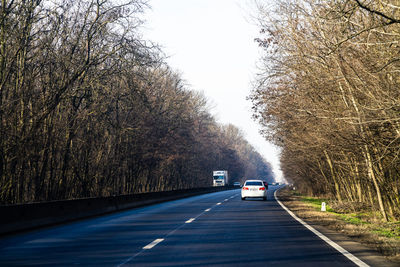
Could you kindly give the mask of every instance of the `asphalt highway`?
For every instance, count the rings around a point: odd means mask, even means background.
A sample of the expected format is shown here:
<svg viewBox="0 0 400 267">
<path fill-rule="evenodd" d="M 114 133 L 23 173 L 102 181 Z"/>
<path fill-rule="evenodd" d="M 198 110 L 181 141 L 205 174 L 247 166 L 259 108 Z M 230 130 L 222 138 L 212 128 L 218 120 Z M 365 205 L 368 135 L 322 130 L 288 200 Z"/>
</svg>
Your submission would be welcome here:
<svg viewBox="0 0 400 267">
<path fill-rule="evenodd" d="M 290 216 L 274 199 L 272 190 L 268 191 L 268 200 L 257 199 L 242 201 L 240 197 L 240 190 L 230 190 L 177 200 L 72 223 L 34 231 L 0 239 L 0 266 L 177 266 L 342 266 L 356 266 L 356 265 Z"/>
</svg>

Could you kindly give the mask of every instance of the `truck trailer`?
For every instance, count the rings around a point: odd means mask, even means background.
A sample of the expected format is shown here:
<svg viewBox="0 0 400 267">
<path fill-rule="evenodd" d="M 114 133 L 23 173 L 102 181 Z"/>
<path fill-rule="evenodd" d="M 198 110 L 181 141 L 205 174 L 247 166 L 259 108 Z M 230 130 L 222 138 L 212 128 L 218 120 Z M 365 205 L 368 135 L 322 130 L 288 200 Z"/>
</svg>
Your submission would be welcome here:
<svg viewBox="0 0 400 267">
<path fill-rule="evenodd" d="M 221 170 L 217 171 L 213 171 L 213 186 L 225 186 L 229 184 L 228 173 L 228 171 L 224 170 Z"/>
</svg>

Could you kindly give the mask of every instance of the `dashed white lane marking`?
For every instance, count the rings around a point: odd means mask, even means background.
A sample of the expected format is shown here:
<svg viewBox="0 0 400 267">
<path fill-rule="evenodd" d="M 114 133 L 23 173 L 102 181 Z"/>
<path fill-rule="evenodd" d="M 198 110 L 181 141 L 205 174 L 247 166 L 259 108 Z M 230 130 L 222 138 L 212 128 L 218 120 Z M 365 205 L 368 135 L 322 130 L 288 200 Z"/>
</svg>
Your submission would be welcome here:
<svg viewBox="0 0 400 267">
<path fill-rule="evenodd" d="M 196 218 L 192 218 L 188 220 L 184 223 L 190 223 L 194 221 L 195 219 Z"/>
<path fill-rule="evenodd" d="M 228 201 L 230 199 L 225 199 L 224 202 Z"/>
<path fill-rule="evenodd" d="M 162 238 L 159 239 L 157 239 L 152 242 L 149 244 L 143 247 L 143 249 L 147 250 L 151 249 L 155 246 L 165 240 Z"/>
<path fill-rule="evenodd" d="M 124 265 L 128 263 L 135 258 L 140 255 L 146 250 L 152 249 L 152 248 L 161 242 L 165 240 L 166 236 L 167 237 L 173 234 L 184 226 L 185 224 L 190 223 L 192 222 L 202 215 L 206 212 L 208 212 L 212 209 L 210 208 L 208 208 L 194 218 L 192 218 L 188 220 L 183 224 L 178 227 L 167 234 L 166 233 L 165 238 L 161 238 L 159 239 L 154 240 L 154 241 L 142 248 L 142 250 L 138 252 L 121 263 L 122 264 L 116 265 L 119 267 Z M 215 205 L 220 205 L 223 203 L 221 202 L 220 202 Z M 225 199 L 226 202 L 229 199 Z M 235 195 L 230 198 L 237 196 Z"/>
<path fill-rule="evenodd" d="M 358 266 L 363 267 L 369 267 L 369 265 L 365 263 L 355 256 L 346 250 L 336 243 L 331 240 L 327 237 L 309 225 L 301 219 L 298 217 L 279 201 L 276 195 L 277 189 L 274 193 L 274 196 L 276 200 L 280 205 L 280 206 L 284 209 L 295 219 L 320 238 L 338 251 Z"/>
</svg>

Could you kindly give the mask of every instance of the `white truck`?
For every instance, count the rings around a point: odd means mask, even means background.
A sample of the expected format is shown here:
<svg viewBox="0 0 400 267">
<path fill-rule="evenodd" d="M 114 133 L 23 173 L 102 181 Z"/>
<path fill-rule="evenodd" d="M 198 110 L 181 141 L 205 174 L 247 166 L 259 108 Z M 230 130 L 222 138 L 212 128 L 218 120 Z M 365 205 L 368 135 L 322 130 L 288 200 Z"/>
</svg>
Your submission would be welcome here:
<svg viewBox="0 0 400 267">
<path fill-rule="evenodd" d="M 229 184 L 228 173 L 228 171 L 224 170 L 221 170 L 217 171 L 213 171 L 213 186 L 225 186 Z"/>
</svg>

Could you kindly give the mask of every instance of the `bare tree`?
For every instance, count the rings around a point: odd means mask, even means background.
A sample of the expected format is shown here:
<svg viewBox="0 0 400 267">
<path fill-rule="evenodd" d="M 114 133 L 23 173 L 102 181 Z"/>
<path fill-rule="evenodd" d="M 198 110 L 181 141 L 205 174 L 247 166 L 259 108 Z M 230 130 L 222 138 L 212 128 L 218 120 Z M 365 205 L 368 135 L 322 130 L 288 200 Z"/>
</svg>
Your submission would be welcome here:
<svg viewBox="0 0 400 267">
<path fill-rule="evenodd" d="M 385 3 L 379 6 L 367 1 L 282 1 L 278 8 L 279 16 L 267 14 L 260 6 L 260 12 L 266 16 L 260 20 L 263 37 L 256 40 L 265 48 L 264 69 L 258 80 L 259 82 L 251 97 L 254 105 L 255 116 L 265 127 L 264 134 L 284 149 L 282 161 L 286 175 L 297 181 L 305 191 L 315 194 L 331 193 L 338 200 L 365 201 L 378 206 L 383 218 L 387 220 L 389 212 L 392 219 L 398 216 L 398 198 L 395 194 L 398 190 L 398 185 L 392 175 L 398 173 L 399 115 L 398 65 L 396 50 L 399 34 L 398 24 L 395 20 L 398 9 L 395 3 Z"/>
</svg>

